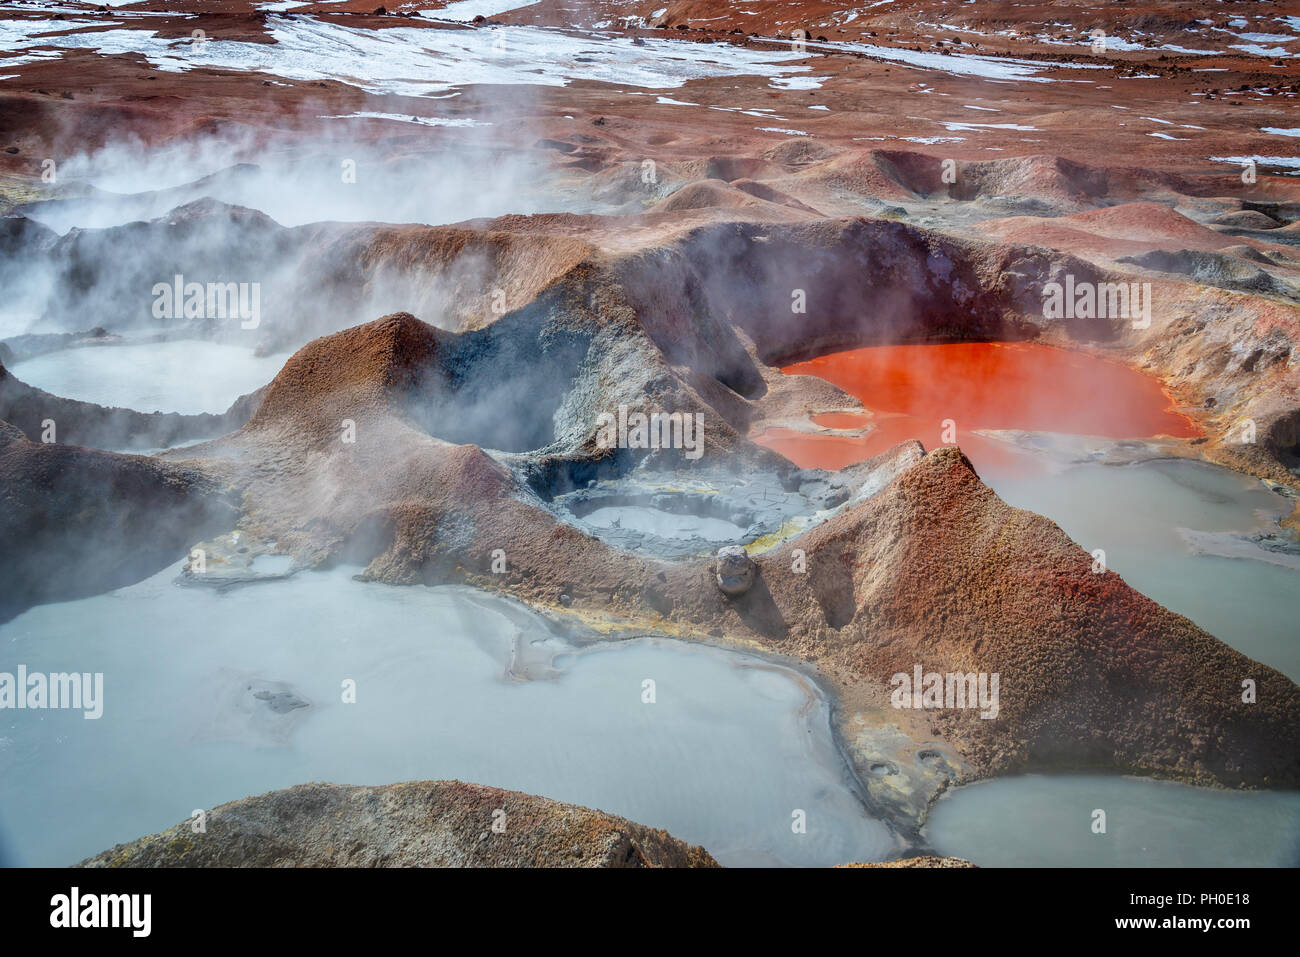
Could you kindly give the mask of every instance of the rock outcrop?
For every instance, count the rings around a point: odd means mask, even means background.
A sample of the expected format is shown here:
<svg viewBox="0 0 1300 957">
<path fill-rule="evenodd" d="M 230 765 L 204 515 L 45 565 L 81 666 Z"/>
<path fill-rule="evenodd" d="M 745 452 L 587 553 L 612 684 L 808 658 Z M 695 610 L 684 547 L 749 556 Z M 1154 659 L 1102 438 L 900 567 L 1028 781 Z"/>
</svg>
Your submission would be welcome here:
<svg viewBox="0 0 1300 957">
<path fill-rule="evenodd" d="M 457 781 L 421 781 L 369 787 L 310 783 L 228 803 L 208 811 L 204 833 L 194 833 L 190 821 L 105 851 L 81 863 L 85 867 L 715 867 L 717 862 L 701 847 L 686 844 L 662 830 L 648 828 L 608 814 L 531 795 Z"/>
</svg>

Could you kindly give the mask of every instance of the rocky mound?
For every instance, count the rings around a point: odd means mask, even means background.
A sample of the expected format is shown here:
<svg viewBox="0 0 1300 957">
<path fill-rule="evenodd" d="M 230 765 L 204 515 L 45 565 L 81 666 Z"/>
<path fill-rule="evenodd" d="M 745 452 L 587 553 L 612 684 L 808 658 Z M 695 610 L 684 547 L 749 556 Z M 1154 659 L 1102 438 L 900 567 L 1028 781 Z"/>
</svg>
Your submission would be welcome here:
<svg viewBox="0 0 1300 957">
<path fill-rule="evenodd" d="M 795 654 L 815 654 L 840 672 L 876 682 L 883 705 L 892 675 L 923 671 L 1000 673 L 1001 704 L 996 718 L 982 719 L 975 709 L 939 709 L 924 714 L 934 734 L 959 743 L 961 754 L 985 772 L 1002 773 L 1018 769 L 1093 766 L 1155 773 L 1199 783 L 1285 787 L 1300 785 L 1300 687 L 1273 669 L 1253 661 L 1132 589 L 1115 572 L 1093 573 L 1093 559 L 1049 519 L 1009 507 L 981 482 L 959 450 L 944 447 L 925 456 L 872 499 L 757 559 L 769 595 L 735 602 L 740 616 L 768 605 L 789 636 L 776 645 Z M 790 574 L 795 547 L 807 554 L 807 575 Z M 1243 702 L 1245 679 L 1256 682 L 1258 701 Z"/>
<path fill-rule="evenodd" d="M 1215 225 L 1221 225 L 1247 229 L 1262 230 L 1279 228 L 1282 224 L 1260 211 L 1247 209 L 1222 214 L 1212 220 Z"/>
<path fill-rule="evenodd" d="M 703 847 L 688 845 L 662 830 L 648 828 L 608 814 L 531 795 L 457 781 L 421 781 L 374 787 L 305 784 L 224 804 L 208 812 L 204 833 L 194 833 L 188 819 L 169 829 L 105 851 L 81 863 L 83 867 L 715 867 L 719 866 Z"/>
<path fill-rule="evenodd" d="M 1235 290 L 1295 298 L 1300 297 L 1300 283 L 1293 285 L 1275 278 L 1263 269 L 1250 265 L 1235 258 L 1215 253 L 1184 249 L 1174 250 L 1155 250 L 1139 255 L 1122 257 L 1117 261 L 1141 266 L 1152 270 L 1189 276 L 1204 284 Z"/>
<path fill-rule="evenodd" d="M 812 218 L 816 214 L 801 204 L 792 203 L 778 192 L 760 185 L 740 181 L 744 186 L 717 180 L 699 180 L 683 186 L 655 205 L 655 213 L 665 213 L 685 210 L 716 209 L 734 212 L 753 212 L 761 215 L 765 221 Z M 792 215 L 796 209 L 806 214 L 802 216 Z"/>
</svg>

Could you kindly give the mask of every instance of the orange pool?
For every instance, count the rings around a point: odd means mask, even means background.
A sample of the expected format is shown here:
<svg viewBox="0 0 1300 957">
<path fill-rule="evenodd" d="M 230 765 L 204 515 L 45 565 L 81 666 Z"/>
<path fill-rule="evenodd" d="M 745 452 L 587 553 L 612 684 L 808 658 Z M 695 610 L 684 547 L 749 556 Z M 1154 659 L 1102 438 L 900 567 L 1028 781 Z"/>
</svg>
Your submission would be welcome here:
<svg viewBox="0 0 1300 957">
<path fill-rule="evenodd" d="M 832 354 L 782 368 L 783 373 L 819 376 L 860 399 L 873 417 L 840 413 L 813 416 L 814 424 L 840 429 L 873 428 L 857 438 L 769 428 L 754 439 L 801 466 L 834 469 L 877 455 L 903 440 L 917 438 L 928 449 L 944 444 L 944 420 L 955 422 L 956 442 L 978 467 L 1005 467 L 1020 456 L 1006 445 L 974 434 L 976 429 L 1003 429 L 1081 434 L 1114 438 L 1189 437 L 1201 434 L 1190 420 L 1174 411 L 1172 401 L 1158 380 L 1119 364 L 1044 345 L 1028 343 L 960 343 L 956 344 L 873 347 Z"/>
</svg>

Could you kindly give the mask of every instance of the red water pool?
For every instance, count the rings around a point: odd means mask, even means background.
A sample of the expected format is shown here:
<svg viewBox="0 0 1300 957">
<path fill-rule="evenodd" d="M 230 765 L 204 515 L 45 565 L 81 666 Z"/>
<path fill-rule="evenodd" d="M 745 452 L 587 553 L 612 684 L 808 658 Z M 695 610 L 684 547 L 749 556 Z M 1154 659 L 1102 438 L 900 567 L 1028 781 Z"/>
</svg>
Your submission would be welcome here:
<svg viewBox="0 0 1300 957">
<path fill-rule="evenodd" d="M 836 413 L 814 416 L 813 423 L 835 429 L 872 429 L 861 437 L 835 436 L 774 427 L 754 438 L 802 467 L 836 468 L 879 454 L 905 439 L 919 439 L 927 449 L 945 444 L 944 420 L 955 422 L 956 442 L 977 467 L 1001 467 L 1020 457 L 1005 445 L 973 434 L 976 429 L 1003 429 L 1080 434 L 1114 438 L 1189 437 L 1201 434 L 1190 420 L 1173 410 L 1174 403 L 1158 380 L 1122 365 L 1046 345 L 1027 343 L 961 343 L 873 347 L 837 353 L 783 367 L 783 373 L 819 376 L 860 399 L 873 416 Z"/>
</svg>

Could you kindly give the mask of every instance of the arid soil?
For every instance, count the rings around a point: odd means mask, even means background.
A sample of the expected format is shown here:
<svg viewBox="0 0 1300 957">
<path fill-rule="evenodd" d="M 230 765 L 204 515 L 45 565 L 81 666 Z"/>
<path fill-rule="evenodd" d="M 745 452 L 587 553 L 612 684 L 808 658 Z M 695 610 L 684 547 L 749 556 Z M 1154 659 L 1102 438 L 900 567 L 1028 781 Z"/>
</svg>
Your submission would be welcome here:
<svg viewBox="0 0 1300 957">
<path fill-rule="evenodd" d="M 275 15 L 235 1 L 136 6 L 150 19 L 78 7 L 74 33 L 115 17 L 185 46 L 195 28 L 220 42 L 283 45 L 292 23 L 469 36 L 501 24 L 559 26 L 593 45 L 603 35 L 790 54 L 792 29 L 808 31 L 798 73 L 698 76 L 673 87 L 579 76 L 561 85 L 463 83 L 449 100 L 373 89 L 343 69 L 307 78 L 231 68 L 164 69 L 140 53 L 74 49 L 0 68 L 0 267 L 11 282 L 46 268 L 55 291 L 44 317 L 64 333 L 153 331 L 143 290 L 200 260 L 227 277 L 262 277 L 271 320 L 257 333 L 257 348 L 297 350 L 273 382 L 219 417 L 155 416 L 48 397 L 0 371 L 4 495 L 28 510 L 0 525 L 0 553 L 21 605 L 111 587 L 130 575 L 86 579 L 58 569 L 72 545 L 45 526 L 69 513 L 96 537 L 127 528 L 114 546 L 141 577 L 238 528 L 246 540 L 293 556 L 300 569 L 347 561 L 392 584 L 462 582 L 519 596 L 589 638 L 650 629 L 687 638 L 741 643 L 815 664 L 836 691 L 839 730 L 872 798 L 908 830 L 949 783 L 1020 770 L 1102 768 L 1233 787 L 1300 787 L 1300 687 L 1131 589 L 1047 519 L 1006 506 L 957 450 L 907 441 L 844 474 L 855 495 L 822 522 L 750 547 L 756 580 L 739 598 L 720 592 L 710 556 L 667 561 L 613 548 L 556 516 L 553 498 L 597 481 L 764 473 L 794 490 L 817 477 L 751 440 L 768 426 L 805 427 L 810 414 L 861 410 L 858 400 L 820 378 L 782 375 L 780 367 L 840 349 L 909 343 L 1029 341 L 1087 353 L 1151 375 L 1195 429 L 1161 439 L 1163 454 L 1223 463 L 1300 495 L 1300 179 L 1294 166 L 1300 32 L 1275 3 L 1245 2 L 1207 12 L 1197 3 L 954 5 L 906 0 L 853 10 L 827 3 L 539 3 L 474 24 L 433 23 L 416 3 L 382 15 L 356 0 Z M 203 136 L 241 144 L 229 163 L 268 161 L 287 142 L 336 158 L 319 119 L 362 112 L 491 122 L 472 129 L 363 121 L 358 137 L 383 155 L 383 176 L 474 150 L 484 193 L 494 165 L 526 157 L 556 205 L 532 215 L 505 211 L 443 226 L 324 221 L 294 225 L 184 189 L 134 200 L 168 214 L 60 234 L 31 220 L 52 202 L 109 202 L 79 185 L 41 182 L 42 159 L 81 155 L 128 137 L 152 150 Z M 888 679 L 921 663 L 926 670 L 1000 672 L 1002 708 L 993 721 L 969 711 L 898 712 L 889 705 Z M 620 407 L 703 414 L 704 456 L 600 447 L 597 418 Z M 1052 314 L 1043 307 L 1047 286 L 1148 283 L 1149 316 Z M 699 852 L 600 818 L 577 859 L 606 862 L 613 846 L 671 865 Z M 326 862 L 331 849 L 249 841 L 257 861 Z M 870 776 L 902 752 L 881 743 L 894 733 L 918 755 L 898 785 Z M 161 487 L 177 520 L 140 532 L 135 510 Z M 371 789 L 306 790 L 321 806 L 375 800 Z M 209 441 L 148 459 L 97 450 L 154 447 L 202 437 Z M 53 417 L 74 447 L 40 445 L 41 421 Z M 129 852 L 158 863 L 179 852 L 150 842 Z M 498 859 L 534 864 L 545 843 Z M 1242 703 L 1242 680 L 1257 682 L 1257 702 Z M 398 840 L 398 860 L 426 851 Z M 78 505 L 93 479 L 95 508 Z"/>
</svg>

